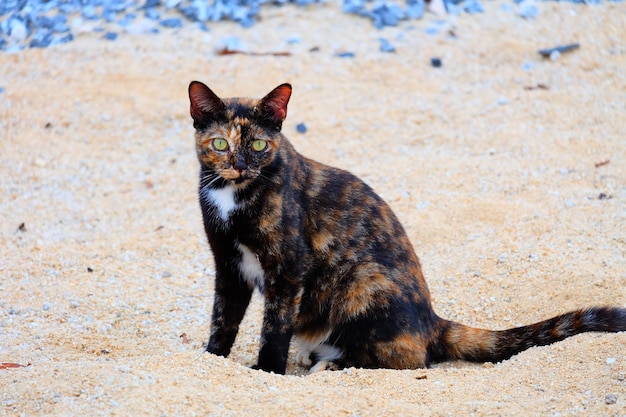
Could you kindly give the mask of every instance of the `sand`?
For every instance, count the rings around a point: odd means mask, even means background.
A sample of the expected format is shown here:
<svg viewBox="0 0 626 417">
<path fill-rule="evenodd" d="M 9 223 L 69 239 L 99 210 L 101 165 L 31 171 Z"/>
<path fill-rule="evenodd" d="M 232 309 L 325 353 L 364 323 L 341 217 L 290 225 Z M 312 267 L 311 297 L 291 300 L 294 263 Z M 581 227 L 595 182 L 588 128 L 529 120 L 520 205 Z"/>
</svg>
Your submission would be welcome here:
<svg viewBox="0 0 626 417">
<path fill-rule="evenodd" d="M 294 91 L 283 131 L 302 154 L 357 173 L 388 201 L 402 221 L 422 261 L 437 313 L 474 326 L 499 329 L 537 321 L 579 307 L 605 304 L 626 307 L 626 40 L 624 4 L 607 2 L 593 6 L 539 2 L 540 16 L 527 21 L 500 7 L 510 2 L 486 2 L 486 12 L 440 23 L 434 14 L 378 32 L 368 20 L 343 14 L 337 4 L 261 8 L 262 20 L 250 30 L 230 23 L 213 24 L 207 34 L 191 26 L 157 35 L 123 35 L 113 42 L 102 40 L 100 34 L 80 34 L 72 44 L 0 56 L 0 265 L 0 361 L 25 366 L 0 369 L 0 415 L 252 415 L 271 416 L 516 415 L 626 415 L 626 334 L 583 334 L 547 347 L 533 348 L 499 364 L 444 363 L 427 370 L 398 371 L 350 369 L 309 375 L 290 358 L 287 377 L 248 369 L 256 360 L 262 314 L 260 297 L 254 297 L 229 359 L 201 353 L 208 337 L 214 272 L 197 201 L 197 170 L 186 88 L 191 80 L 202 80 L 223 96 L 262 96 L 283 81 L 293 83 Z M 290 52 L 290 56 L 217 55 L 222 39 L 239 36 L 247 52 Z M 575 42 L 582 47 L 555 60 L 540 58 L 537 49 Z M 379 52 L 379 36 L 395 44 L 396 53 Z M 442 68 L 431 67 L 430 57 L 441 57 Z M 336 57 L 341 51 L 354 51 L 355 58 Z M 309 131 L 297 134 L 296 124 L 305 123 Z M 430 26 L 440 29 L 436 36 L 425 33 Z M 300 43 L 286 42 L 297 34 Z"/>
</svg>

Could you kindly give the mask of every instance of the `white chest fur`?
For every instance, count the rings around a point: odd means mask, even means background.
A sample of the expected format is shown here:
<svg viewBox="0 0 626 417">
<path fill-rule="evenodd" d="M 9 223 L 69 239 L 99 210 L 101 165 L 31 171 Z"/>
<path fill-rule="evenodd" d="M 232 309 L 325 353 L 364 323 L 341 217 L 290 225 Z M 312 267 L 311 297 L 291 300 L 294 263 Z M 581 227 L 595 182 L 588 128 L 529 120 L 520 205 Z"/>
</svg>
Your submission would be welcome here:
<svg viewBox="0 0 626 417">
<path fill-rule="evenodd" d="M 236 187 L 230 185 L 223 188 L 217 189 L 209 189 L 205 194 L 206 198 L 212 202 L 216 206 L 217 210 L 216 211 L 218 215 L 223 221 L 227 221 L 232 211 L 237 208 L 237 204 L 235 200 L 235 195 Z"/>
<path fill-rule="evenodd" d="M 257 288 L 262 291 L 264 283 L 264 272 L 257 255 L 251 251 L 249 247 L 239 243 L 238 247 L 242 255 L 239 267 L 242 276 L 251 288 Z"/>
</svg>

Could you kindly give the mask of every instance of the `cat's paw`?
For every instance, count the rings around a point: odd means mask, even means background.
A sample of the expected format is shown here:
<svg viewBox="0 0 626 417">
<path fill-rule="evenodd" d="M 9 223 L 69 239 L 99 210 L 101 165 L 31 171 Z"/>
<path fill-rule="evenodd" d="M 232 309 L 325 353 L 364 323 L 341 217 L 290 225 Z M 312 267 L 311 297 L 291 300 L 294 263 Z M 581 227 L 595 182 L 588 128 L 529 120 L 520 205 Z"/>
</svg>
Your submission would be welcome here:
<svg viewBox="0 0 626 417">
<path fill-rule="evenodd" d="M 332 371 L 338 370 L 340 368 L 334 363 L 329 361 L 321 360 L 317 362 L 309 369 L 309 374 L 311 374 L 327 370 Z"/>
<path fill-rule="evenodd" d="M 311 351 L 305 351 L 301 350 L 296 353 L 296 363 L 304 367 L 309 367 L 312 365 L 312 361 L 310 358 Z"/>
</svg>

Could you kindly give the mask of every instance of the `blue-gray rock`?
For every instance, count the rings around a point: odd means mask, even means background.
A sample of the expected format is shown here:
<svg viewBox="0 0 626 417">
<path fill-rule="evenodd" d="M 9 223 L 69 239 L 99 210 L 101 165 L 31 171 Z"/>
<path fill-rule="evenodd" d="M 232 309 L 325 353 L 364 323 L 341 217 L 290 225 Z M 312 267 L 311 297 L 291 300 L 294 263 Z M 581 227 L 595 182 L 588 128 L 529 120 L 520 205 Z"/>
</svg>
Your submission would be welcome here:
<svg viewBox="0 0 626 417">
<path fill-rule="evenodd" d="M 67 24 L 67 17 L 64 15 L 59 14 L 59 15 L 54 16 L 52 19 L 52 30 L 56 33 L 62 33 L 69 32 L 70 30 L 69 26 Z"/>
<path fill-rule="evenodd" d="M 32 36 L 29 46 L 32 48 L 44 48 L 49 46 L 52 42 L 52 33 L 49 29 L 41 28 Z"/>
<path fill-rule="evenodd" d="M 8 31 L 4 31 L 15 41 L 20 42 L 25 40 L 30 35 L 30 31 L 27 25 L 27 21 L 23 18 L 14 14 L 8 21 Z"/>
<path fill-rule="evenodd" d="M 95 6 L 89 4 L 85 6 L 84 6 L 81 13 L 83 17 L 87 19 L 94 20 L 98 18 L 97 12 Z"/>
<path fill-rule="evenodd" d="M 355 53 L 353 52 L 346 51 L 344 52 L 340 52 L 336 54 L 337 57 L 344 58 L 353 58 L 355 57 Z"/>
<path fill-rule="evenodd" d="M 395 48 L 389 41 L 383 38 L 379 38 L 380 46 L 380 51 L 388 53 L 395 52 L 396 49 Z"/>
<path fill-rule="evenodd" d="M 153 8 L 150 8 L 145 10 L 145 17 L 149 18 L 149 19 L 157 21 L 160 20 L 161 15 L 160 14 L 157 10 Z"/>
<path fill-rule="evenodd" d="M 534 1 L 530 0 L 524 0 L 519 4 L 518 9 L 518 15 L 523 18 L 530 19 L 537 17 L 539 14 L 539 10 L 536 5 Z"/>
<path fill-rule="evenodd" d="M 422 17 L 424 13 L 425 5 L 424 0 L 406 0 L 406 14 L 407 18 L 412 19 L 418 19 Z"/>
<path fill-rule="evenodd" d="M 471 14 L 483 13 L 484 9 L 481 3 L 477 0 L 465 0 L 462 5 L 463 9 L 466 13 Z"/>
<path fill-rule="evenodd" d="M 404 11 L 396 3 L 386 2 L 374 7 L 371 12 L 372 13 L 375 27 L 380 29 L 386 26 L 397 26 L 397 25 L 401 19 L 405 18 Z"/>
<path fill-rule="evenodd" d="M 135 20 L 136 16 L 134 13 L 129 13 L 125 15 L 118 23 L 120 26 L 125 27 L 127 26 Z"/>
<path fill-rule="evenodd" d="M 160 25 L 164 27 L 171 28 L 181 28 L 183 25 L 182 20 L 178 18 L 169 18 L 160 21 Z"/>
</svg>

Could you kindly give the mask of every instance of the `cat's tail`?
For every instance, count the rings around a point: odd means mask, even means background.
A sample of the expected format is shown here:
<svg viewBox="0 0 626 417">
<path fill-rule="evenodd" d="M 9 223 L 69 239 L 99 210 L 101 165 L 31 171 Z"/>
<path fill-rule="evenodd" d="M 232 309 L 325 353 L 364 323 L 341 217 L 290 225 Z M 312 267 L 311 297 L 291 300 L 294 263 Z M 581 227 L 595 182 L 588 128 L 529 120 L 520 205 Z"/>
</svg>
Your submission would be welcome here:
<svg viewBox="0 0 626 417">
<path fill-rule="evenodd" d="M 497 362 L 507 359 L 516 354 L 531 347 L 547 345 L 577 334 L 587 332 L 613 332 L 626 331 L 626 309 L 613 307 L 595 307 L 570 312 L 537 323 L 515 328 L 497 331 L 488 330 L 469 327 L 459 323 L 442 319 L 440 336 L 436 342 L 432 343 L 430 351 L 430 360 L 434 362 L 456 359 L 478 362 Z"/>
</svg>

